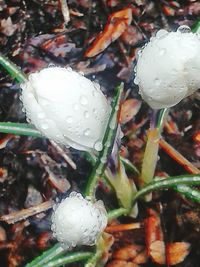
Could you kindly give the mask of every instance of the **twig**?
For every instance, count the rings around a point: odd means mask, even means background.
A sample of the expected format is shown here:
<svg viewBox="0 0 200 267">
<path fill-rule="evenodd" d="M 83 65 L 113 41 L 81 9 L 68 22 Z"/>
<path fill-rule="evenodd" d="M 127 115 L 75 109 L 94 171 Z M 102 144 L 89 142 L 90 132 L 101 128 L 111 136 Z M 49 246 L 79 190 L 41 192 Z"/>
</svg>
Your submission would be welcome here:
<svg viewBox="0 0 200 267">
<path fill-rule="evenodd" d="M 26 209 L 22 209 L 22 210 L 10 213 L 11 214 L 4 215 L 0 217 L 0 221 L 4 221 L 8 223 L 8 224 L 12 224 L 22 220 L 24 220 L 29 217 L 45 211 L 53 207 L 54 203 L 54 201 L 50 201 L 52 200 L 48 201 L 47 201 L 33 207 L 28 208 Z"/>
<path fill-rule="evenodd" d="M 130 224 L 124 224 L 114 225 L 106 227 L 105 232 L 111 233 L 116 232 L 131 230 L 137 229 L 141 228 L 141 223 L 132 223 Z"/>
<path fill-rule="evenodd" d="M 77 168 L 75 163 L 74 162 L 66 153 L 55 141 L 51 140 L 50 139 L 50 143 L 55 147 L 58 152 L 69 165 L 75 170 L 77 169 L 75 168 Z"/>
<path fill-rule="evenodd" d="M 200 174 L 200 170 L 198 169 L 189 161 L 181 154 L 174 148 L 163 139 L 160 139 L 159 142 L 160 147 L 170 156 L 174 159 L 181 165 L 189 172 L 193 174 Z"/>
<path fill-rule="evenodd" d="M 68 7 L 67 0 L 59 0 L 60 5 L 62 14 L 64 19 L 65 25 L 67 25 L 69 23 L 70 19 L 70 12 Z"/>
</svg>

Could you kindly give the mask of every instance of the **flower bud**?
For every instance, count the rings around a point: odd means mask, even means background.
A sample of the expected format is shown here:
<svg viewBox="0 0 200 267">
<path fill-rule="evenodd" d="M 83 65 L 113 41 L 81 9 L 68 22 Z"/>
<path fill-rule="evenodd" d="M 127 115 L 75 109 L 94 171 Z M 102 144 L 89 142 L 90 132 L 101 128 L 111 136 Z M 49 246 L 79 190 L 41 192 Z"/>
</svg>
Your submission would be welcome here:
<svg viewBox="0 0 200 267">
<path fill-rule="evenodd" d="M 190 95 L 200 88 L 200 35 L 191 32 L 190 28 L 187 26 L 180 26 L 176 32 L 168 32 L 165 30 L 158 31 L 155 37 L 151 38 L 149 43 L 139 52 L 137 65 L 136 68 L 136 76 L 135 83 L 139 85 L 139 91 L 142 97 L 152 108 L 157 109 L 165 108 L 173 106 L 180 102 L 184 98 Z"/>
<path fill-rule="evenodd" d="M 68 68 L 56 67 L 48 67 L 50 68 L 45 68 L 38 72 L 29 75 L 27 82 L 21 85 L 22 91 L 22 100 L 28 120 L 45 136 L 64 145 L 72 147 L 79 150 L 89 151 L 93 149 L 101 150 L 101 144 L 108 121 L 111 108 L 104 94 L 101 92 L 99 84 L 94 83 L 80 74 Z"/>
<path fill-rule="evenodd" d="M 62 243 L 65 248 L 70 248 L 74 247 L 78 245 L 94 245 L 96 241 L 99 236 L 103 231 L 107 224 L 107 214 L 102 201 L 98 201 L 94 204 L 87 200 L 82 197 L 80 193 L 72 192 L 70 195 L 54 208 L 54 211 L 52 217 L 52 230 L 54 235 L 58 241 Z"/>
</svg>

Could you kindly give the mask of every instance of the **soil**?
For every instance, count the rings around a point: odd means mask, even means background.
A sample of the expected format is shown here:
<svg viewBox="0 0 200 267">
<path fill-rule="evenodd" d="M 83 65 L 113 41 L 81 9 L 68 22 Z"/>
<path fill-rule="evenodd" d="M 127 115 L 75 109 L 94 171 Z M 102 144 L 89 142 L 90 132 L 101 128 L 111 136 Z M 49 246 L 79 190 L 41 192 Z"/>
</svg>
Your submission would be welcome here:
<svg viewBox="0 0 200 267">
<path fill-rule="evenodd" d="M 134 68 L 137 50 L 145 44 L 156 31 L 162 28 L 169 30 L 175 30 L 179 26 L 185 24 L 192 27 L 198 20 L 200 15 L 200 2 L 191 0 L 179 1 L 157 1 L 137 0 L 133 1 L 103 0 L 71 0 L 67 1 L 70 14 L 70 22 L 64 22 L 61 1 L 45 0 L 0 0 L 0 49 L 2 53 L 19 66 L 27 74 L 38 70 L 51 64 L 70 67 L 84 73 L 89 78 L 100 83 L 104 93 L 111 99 L 114 94 L 114 89 L 122 80 L 125 84 L 125 90 L 129 98 L 133 98 L 141 102 L 137 86 L 133 83 L 134 77 Z M 40 204 L 45 201 L 63 197 L 73 190 L 82 191 L 92 167 L 80 153 L 72 149 L 65 150 L 75 162 L 77 169 L 75 170 L 65 161 L 62 154 L 47 139 L 0 134 L 0 216 Z M 191 243 L 191 251 L 184 261 L 176 266 L 187 267 L 199 267 L 200 255 L 200 210 L 199 205 L 184 198 L 173 190 L 153 194 L 153 200 L 150 204 L 139 203 L 139 217 L 135 220 L 143 222 L 147 215 L 148 208 L 153 208 L 160 211 L 164 234 L 166 242 L 184 241 Z M 0 267 L 12 267 L 23 266 L 55 243 L 50 229 L 51 209 L 30 217 L 24 220 L 11 224 L 0 222 Z M 199 131 L 200 127 L 200 96 L 198 92 L 169 110 L 169 126 L 164 128 L 163 138 L 198 168 L 200 167 L 199 157 L 200 153 Z M 126 133 L 135 127 L 139 129 L 132 140 L 125 137 L 122 141 L 124 152 L 137 168 L 141 169 L 141 160 L 145 146 L 145 132 L 148 128 L 151 112 L 146 103 L 142 102 L 142 106 L 131 120 L 121 128 Z M 0 84 L 0 121 L 26 122 L 20 99 L 20 87 L 1 67 Z M 124 32 L 113 42 L 108 38 L 109 45 L 102 48 L 102 52 L 92 57 L 87 57 L 87 51 L 108 22 L 110 14 L 129 7 L 132 11 L 133 18 L 131 23 Z M 167 154 L 164 150 L 160 149 L 156 174 L 179 175 L 188 172 Z M 109 263 L 113 260 L 113 252 L 118 248 L 134 242 L 145 245 L 145 235 L 144 230 L 126 232 L 119 237 L 115 235 L 115 242 L 109 257 Z M 116 207 L 116 197 L 111 193 L 107 193 L 105 186 L 100 186 L 98 197 L 103 198 L 109 208 Z M 160 266 L 150 260 L 145 264 L 140 266 Z M 122 218 L 121 223 L 133 221 Z M 131 173 L 130 178 L 134 179 Z"/>
</svg>

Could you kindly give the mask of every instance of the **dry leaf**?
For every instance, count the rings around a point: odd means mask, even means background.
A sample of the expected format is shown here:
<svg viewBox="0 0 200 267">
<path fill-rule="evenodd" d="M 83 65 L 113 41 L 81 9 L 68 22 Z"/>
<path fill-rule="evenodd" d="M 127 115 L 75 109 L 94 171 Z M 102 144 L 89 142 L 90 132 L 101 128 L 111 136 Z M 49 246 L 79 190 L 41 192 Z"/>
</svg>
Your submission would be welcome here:
<svg viewBox="0 0 200 267">
<path fill-rule="evenodd" d="M 163 241 L 158 240 L 153 242 L 152 242 L 149 248 L 149 251 L 151 259 L 158 264 L 163 265 L 161 264 L 165 264 L 166 260 L 165 251 L 165 245 Z"/>
<path fill-rule="evenodd" d="M 138 267 L 140 266 L 131 262 L 123 261 L 119 260 L 115 260 L 113 261 L 107 265 L 105 266 L 108 267 Z"/>
<path fill-rule="evenodd" d="M 114 258 L 120 260 L 126 261 L 130 261 L 135 264 L 141 264 L 146 263 L 148 258 L 144 246 L 133 244 L 125 247 L 116 251 L 113 255 Z"/>
<path fill-rule="evenodd" d="M 167 260 L 168 265 L 175 265 L 182 262 L 189 253 L 190 251 L 190 244 L 186 242 L 176 242 L 167 245 Z"/>
<path fill-rule="evenodd" d="M 90 48 L 86 51 L 85 56 L 88 57 L 93 57 L 98 54 L 100 53 L 104 50 L 113 42 L 121 36 L 123 32 L 127 29 L 127 26 L 131 24 L 132 18 L 132 11 L 129 7 L 125 9 L 121 10 L 114 13 L 110 16 L 103 32 L 99 34 L 94 42 Z"/>
<path fill-rule="evenodd" d="M 124 124 L 131 120 L 138 112 L 141 106 L 141 101 L 140 101 L 136 99 L 129 99 L 125 101 L 124 101 L 121 106 L 119 121 L 122 124 Z"/>
</svg>

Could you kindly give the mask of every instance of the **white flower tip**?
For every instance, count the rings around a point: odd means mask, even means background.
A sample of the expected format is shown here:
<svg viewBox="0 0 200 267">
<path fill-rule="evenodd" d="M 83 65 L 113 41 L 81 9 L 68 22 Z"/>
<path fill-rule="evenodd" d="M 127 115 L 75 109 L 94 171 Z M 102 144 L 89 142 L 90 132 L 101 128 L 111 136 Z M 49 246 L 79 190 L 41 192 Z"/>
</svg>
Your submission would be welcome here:
<svg viewBox="0 0 200 267">
<path fill-rule="evenodd" d="M 94 149 L 97 150 L 101 150 L 100 144 L 103 138 L 111 109 L 106 97 L 102 93 L 98 84 L 91 81 L 80 74 L 74 71 L 70 68 L 66 68 L 51 66 L 40 71 L 29 75 L 28 81 L 21 85 L 22 91 L 22 100 L 24 108 L 26 112 L 27 118 L 43 135 L 57 142 L 74 148 L 80 150 L 90 151 Z"/>
<path fill-rule="evenodd" d="M 136 75 L 135 82 L 139 87 L 139 91 L 142 97 L 152 108 L 159 109 L 173 106 L 180 102 L 184 98 L 190 95 L 198 89 L 200 88 L 200 38 L 199 34 L 192 33 L 188 26 L 183 25 L 179 27 L 176 32 L 168 32 L 165 30 L 161 30 L 157 32 L 156 36 L 151 38 L 149 43 L 147 43 L 143 49 L 138 52 L 138 60 L 136 68 Z"/>
<path fill-rule="evenodd" d="M 70 248 L 69 249 L 78 245 L 94 245 L 98 237 L 102 233 L 105 228 L 107 224 L 107 214 L 104 206 L 102 201 L 98 201 L 94 204 L 87 200 L 83 198 L 81 194 L 74 192 L 73 191 L 70 195 L 54 208 L 54 211 L 52 217 L 52 230 L 54 235 L 60 243 L 61 242 L 66 248 Z"/>
</svg>

